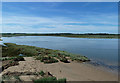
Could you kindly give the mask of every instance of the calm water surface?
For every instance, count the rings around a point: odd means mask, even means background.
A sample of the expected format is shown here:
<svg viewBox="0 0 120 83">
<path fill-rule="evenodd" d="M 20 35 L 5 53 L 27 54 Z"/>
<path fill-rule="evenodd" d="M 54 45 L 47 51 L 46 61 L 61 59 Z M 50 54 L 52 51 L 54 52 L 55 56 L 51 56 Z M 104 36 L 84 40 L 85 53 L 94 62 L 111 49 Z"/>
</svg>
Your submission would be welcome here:
<svg viewBox="0 0 120 83">
<path fill-rule="evenodd" d="M 78 38 L 59 37 L 47 36 L 20 36 L 18 37 L 3 37 L 3 42 L 6 43 L 14 43 L 22 45 L 28 45 L 40 47 L 45 48 L 61 50 L 68 51 L 68 52 L 82 55 L 86 56 L 92 60 L 91 64 L 96 63 L 93 65 L 98 65 L 102 66 L 101 65 L 105 67 L 113 70 L 117 70 L 118 54 L 118 40 L 116 39 L 100 39 Z"/>
</svg>

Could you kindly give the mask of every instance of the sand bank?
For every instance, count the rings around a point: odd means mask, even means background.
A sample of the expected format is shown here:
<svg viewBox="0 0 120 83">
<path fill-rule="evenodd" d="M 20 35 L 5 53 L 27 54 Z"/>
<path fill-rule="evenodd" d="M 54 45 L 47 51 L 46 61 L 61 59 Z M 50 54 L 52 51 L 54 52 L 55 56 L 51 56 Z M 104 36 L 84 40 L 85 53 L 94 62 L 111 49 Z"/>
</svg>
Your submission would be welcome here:
<svg viewBox="0 0 120 83">
<path fill-rule="evenodd" d="M 57 62 L 59 63 L 45 64 L 43 63 L 38 60 L 33 59 L 35 58 L 29 57 L 24 57 L 26 61 L 21 61 L 20 60 L 19 65 L 10 67 L 2 72 L 2 74 L 3 74 L 9 71 L 12 72 L 27 72 L 25 71 L 30 72 L 40 72 L 41 70 L 50 72 L 53 75 L 58 78 L 66 78 L 68 82 L 69 81 L 117 81 L 118 79 L 117 75 L 115 75 L 109 72 L 106 72 L 102 70 L 100 70 L 94 67 L 86 65 L 86 64 L 74 62 L 69 63 Z"/>
</svg>

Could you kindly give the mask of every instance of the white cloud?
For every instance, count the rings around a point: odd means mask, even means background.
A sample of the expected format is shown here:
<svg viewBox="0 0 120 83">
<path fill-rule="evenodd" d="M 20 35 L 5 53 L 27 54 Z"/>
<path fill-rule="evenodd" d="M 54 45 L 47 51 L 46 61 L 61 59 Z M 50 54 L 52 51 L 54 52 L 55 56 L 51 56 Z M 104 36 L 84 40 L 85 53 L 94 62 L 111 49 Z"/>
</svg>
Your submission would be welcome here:
<svg viewBox="0 0 120 83">
<path fill-rule="evenodd" d="M 17 33 L 22 32 L 84 32 L 82 33 L 87 32 L 101 32 L 105 31 L 106 32 L 112 32 L 117 33 L 118 29 L 117 31 L 117 26 L 110 26 L 106 24 L 112 24 L 117 25 L 117 23 L 115 22 L 113 22 L 115 18 L 112 18 L 112 17 L 107 20 L 106 21 L 107 16 L 106 16 L 102 18 L 99 18 L 102 20 L 97 20 L 95 15 L 94 18 L 90 16 L 88 19 L 87 21 L 87 19 L 83 21 L 68 18 L 64 17 L 56 17 L 52 18 L 42 17 L 38 17 L 22 16 L 10 16 L 8 17 L 3 17 L 3 28 L 2 32 L 19 32 Z M 101 27 L 102 26 L 92 25 L 81 25 L 84 24 L 89 24 L 90 22 L 96 24 L 94 23 L 98 23 L 105 24 L 107 26 L 103 26 Z M 72 25 L 72 23 L 78 23 L 80 25 Z M 66 24 L 67 23 L 71 23 L 70 25 Z M 97 17 L 99 17 L 98 15 Z M 114 15 L 113 17 L 115 17 Z"/>
<path fill-rule="evenodd" d="M 87 22 L 73 21 L 69 21 L 69 18 L 65 18 L 59 17 L 52 18 L 40 17 L 28 17 L 20 16 L 22 17 L 18 16 L 13 16 L 9 17 L 3 17 L 3 23 L 4 25 L 9 24 L 17 24 L 26 25 L 30 25 L 43 24 L 54 24 L 59 25 L 57 24 L 71 23 L 81 23 L 79 24 L 87 23 Z"/>
<path fill-rule="evenodd" d="M 77 33 L 81 32 L 79 33 L 92 32 L 104 32 L 102 31 L 106 32 L 110 32 L 113 31 L 117 32 L 118 30 L 118 28 L 116 27 L 110 26 L 112 27 L 109 26 L 105 27 L 90 25 L 86 26 L 78 25 L 73 26 L 75 25 L 53 25 L 57 28 L 44 28 L 46 27 L 42 28 L 37 28 L 35 29 L 31 27 L 25 26 L 20 26 L 18 25 L 14 27 L 12 26 L 4 26 L 3 31 L 4 32 L 15 32 L 19 33 L 24 32 L 33 32 L 38 33 L 43 32 L 41 33 L 55 32 L 73 32 Z"/>
<path fill-rule="evenodd" d="M 81 19 L 73 19 L 69 17 L 50 17 L 52 18 L 48 17 L 42 17 L 28 16 L 7 16 L 3 17 L 2 21 L 4 25 L 5 24 L 19 24 L 23 25 L 22 24 L 26 25 L 30 25 L 43 24 L 60 24 L 71 23 L 86 24 L 84 23 L 90 24 L 88 23 L 92 23 L 96 24 L 94 23 L 105 24 L 109 24 L 118 25 L 118 18 L 117 20 L 118 16 L 116 15 L 109 15 L 111 16 L 107 15 L 103 14 L 105 15 L 100 14 L 102 15 L 94 15 L 90 16 L 92 15 L 87 16 L 83 16 L 79 17 Z M 84 18 L 81 18 L 82 17 Z"/>
</svg>

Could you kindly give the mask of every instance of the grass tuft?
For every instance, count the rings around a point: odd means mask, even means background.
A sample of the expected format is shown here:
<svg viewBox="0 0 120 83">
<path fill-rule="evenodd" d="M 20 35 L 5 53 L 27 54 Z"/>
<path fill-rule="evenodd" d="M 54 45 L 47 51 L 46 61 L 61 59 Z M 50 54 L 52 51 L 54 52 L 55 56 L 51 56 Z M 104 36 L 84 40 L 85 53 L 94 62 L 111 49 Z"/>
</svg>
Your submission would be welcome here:
<svg viewBox="0 0 120 83">
<path fill-rule="evenodd" d="M 39 74 L 42 76 L 44 76 L 46 74 L 42 71 L 41 70 Z"/>
<path fill-rule="evenodd" d="M 40 62 L 49 63 L 55 63 L 59 61 L 54 58 L 49 56 L 40 56 L 35 59 L 42 61 Z"/>
<path fill-rule="evenodd" d="M 56 77 L 46 77 L 36 80 L 34 80 L 34 83 L 66 83 L 66 79 L 65 78 L 63 79 L 58 79 L 57 81 Z"/>
</svg>

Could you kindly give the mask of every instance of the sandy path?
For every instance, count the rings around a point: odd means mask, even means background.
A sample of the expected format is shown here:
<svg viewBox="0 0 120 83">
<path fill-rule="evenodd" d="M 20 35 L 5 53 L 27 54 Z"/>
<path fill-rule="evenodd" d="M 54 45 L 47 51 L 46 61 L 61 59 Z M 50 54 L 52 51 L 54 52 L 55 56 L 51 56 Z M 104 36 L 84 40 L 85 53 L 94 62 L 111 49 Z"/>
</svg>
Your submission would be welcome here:
<svg viewBox="0 0 120 83">
<path fill-rule="evenodd" d="M 69 81 L 115 81 L 119 80 L 116 78 L 118 77 L 110 73 L 100 70 L 98 70 L 93 67 L 86 66 L 85 64 L 72 62 L 70 63 L 62 63 L 62 62 L 50 64 L 45 64 L 41 62 L 38 60 L 34 60 L 34 58 L 30 57 L 25 57 L 25 60 L 27 61 L 21 61 L 20 60 L 19 65 L 10 67 L 2 72 L 3 73 L 5 73 L 9 71 L 14 72 L 16 71 L 21 72 L 29 71 L 30 72 L 40 72 L 41 70 L 45 71 L 49 71 L 50 72 L 55 76 L 58 78 L 65 78 Z"/>
</svg>

